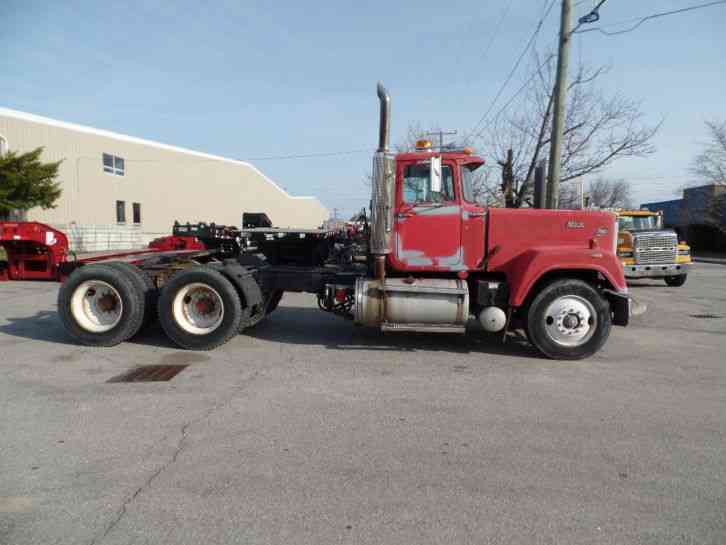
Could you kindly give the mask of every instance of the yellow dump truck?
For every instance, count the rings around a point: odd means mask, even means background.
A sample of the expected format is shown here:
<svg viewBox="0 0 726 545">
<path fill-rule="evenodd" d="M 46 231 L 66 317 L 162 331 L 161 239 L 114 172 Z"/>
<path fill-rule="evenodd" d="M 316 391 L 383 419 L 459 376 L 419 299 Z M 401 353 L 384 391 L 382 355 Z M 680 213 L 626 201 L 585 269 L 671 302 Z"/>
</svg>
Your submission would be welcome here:
<svg viewBox="0 0 726 545">
<path fill-rule="evenodd" d="M 663 228 L 662 213 L 645 210 L 630 210 L 618 209 L 614 211 L 618 218 L 618 256 L 622 262 L 626 278 L 634 279 L 645 278 L 663 278 L 667 286 L 683 286 L 692 263 L 689 246 L 684 242 L 679 242 L 675 230 Z"/>
</svg>

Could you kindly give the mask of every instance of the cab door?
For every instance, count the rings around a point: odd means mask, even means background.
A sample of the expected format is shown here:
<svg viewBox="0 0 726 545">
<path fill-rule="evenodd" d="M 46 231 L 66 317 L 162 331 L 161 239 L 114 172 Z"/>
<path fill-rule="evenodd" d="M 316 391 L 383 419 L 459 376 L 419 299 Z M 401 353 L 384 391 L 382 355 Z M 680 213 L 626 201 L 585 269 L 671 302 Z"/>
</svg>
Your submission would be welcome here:
<svg viewBox="0 0 726 545">
<path fill-rule="evenodd" d="M 461 244 L 461 208 L 455 191 L 453 162 L 443 161 L 441 167 L 441 192 L 433 192 L 431 185 L 431 162 L 427 160 L 402 161 L 397 165 L 396 204 L 394 218 L 395 231 L 390 264 L 394 269 L 402 271 L 458 271 L 464 268 Z"/>
<path fill-rule="evenodd" d="M 475 200 L 473 188 L 474 184 L 475 171 L 482 163 L 461 164 L 460 172 L 462 201 L 462 244 L 464 255 L 464 263 L 467 270 L 473 270 L 481 267 L 485 252 L 486 209 Z"/>
</svg>

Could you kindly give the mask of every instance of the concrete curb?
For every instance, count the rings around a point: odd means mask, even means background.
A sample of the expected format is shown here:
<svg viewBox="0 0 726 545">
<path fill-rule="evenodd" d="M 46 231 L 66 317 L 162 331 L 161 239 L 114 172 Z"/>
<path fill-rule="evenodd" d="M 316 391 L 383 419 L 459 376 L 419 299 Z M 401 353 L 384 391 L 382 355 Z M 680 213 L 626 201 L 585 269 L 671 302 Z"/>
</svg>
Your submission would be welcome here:
<svg viewBox="0 0 726 545">
<path fill-rule="evenodd" d="M 726 265 L 726 259 L 708 258 L 694 258 L 694 262 L 704 263 L 717 264 L 722 265 Z"/>
</svg>

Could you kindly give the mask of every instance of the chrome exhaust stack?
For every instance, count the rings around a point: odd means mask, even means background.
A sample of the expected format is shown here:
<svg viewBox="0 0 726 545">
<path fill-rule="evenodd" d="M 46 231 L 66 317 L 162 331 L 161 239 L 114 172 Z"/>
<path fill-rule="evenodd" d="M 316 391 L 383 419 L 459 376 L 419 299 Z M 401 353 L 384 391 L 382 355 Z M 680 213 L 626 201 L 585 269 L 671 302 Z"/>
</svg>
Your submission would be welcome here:
<svg viewBox="0 0 726 545">
<path fill-rule="evenodd" d="M 390 96 L 383 84 L 379 82 L 377 86 L 377 92 L 380 107 L 378 148 L 373 161 L 371 208 L 370 252 L 376 257 L 376 277 L 382 280 L 384 275 L 385 255 L 391 252 L 391 233 L 393 225 L 393 202 L 395 179 L 395 163 L 393 155 L 389 154 L 390 136 Z"/>
<path fill-rule="evenodd" d="M 379 99 L 380 106 L 379 129 L 379 138 L 378 153 L 388 153 L 389 149 L 390 131 L 390 96 L 381 82 L 378 82 L 377 87 L 377 95 Z"/>
</svg>

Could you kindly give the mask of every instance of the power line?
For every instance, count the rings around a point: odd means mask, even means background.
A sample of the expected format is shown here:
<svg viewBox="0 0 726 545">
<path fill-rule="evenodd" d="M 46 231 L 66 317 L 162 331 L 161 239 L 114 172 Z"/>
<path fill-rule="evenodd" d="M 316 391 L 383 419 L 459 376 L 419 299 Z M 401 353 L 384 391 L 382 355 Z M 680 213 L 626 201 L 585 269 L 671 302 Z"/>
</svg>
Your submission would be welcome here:
<svg viewBox="0 0 726 545">
<path fill-rule="evenodd" d="M 552 0 L 544 14 L 540 19 L 535 29 L 529 39 L 525 47 L 519 56 L 512 69 L 498 91 L 490 105 L 482 116 L 472 129 L 468 137 L 466 137 L 465 142 L 470 142 L 473 134 L 476 138 L 481 133 L 475 134 L 481 124 L 485 121 L 514 75 L 524 57 L 531 47 L 541 29 L 544 22 L 554 5 L 556 0 Z"/>
<path fill-rule="evenodd" d="M 282 160 L 294 159 L 337 156 L 348 155 L 363 153 L 373 153 L 374 150 L 370 148 L 365 148 L 363 149 L 358 149 L 342 151 L 320 152 L 307 154 L 303 154 L 281 155 L 275 156 L 255 157 L 244 160 L 248 161 Z"/>
<path fill-rule="evenodd" d="M 173 159 L 146 159 L 124 158 L 124 162 L 135 163 L 192 162 L 198 163 L 226 161 L 227 160 L 246 162 L 273 160 L 282 160 L 325 157 L 341 156 L 362 153 L 372 153 L 376 151 L 371 148 L 362 148 L 350 150 L 322 152 L 317 152 L 305 154 L 296 154 L 254 157 L 242 159 L 223 157 L 195 158 Z M 96 160 L 100 158 L 97 155 L 91 156 L 82 155 L 75 158 L 78 159 L 85 159 Z"/>
<path fill-rule="evenodd" d="M 509 1 L 502 13 L 501 17 L 494 32 L 481 57 L 482 61 L 486 59 L 491 47 L 498 36 L 500 32 L 503 25 L 504 20 L 508 14 L 512 5 L 513 1 L 509 0 Z"/>
<path fill-rule="evenodd" d="M 722 4 L 726 4 L 726 0 L 718 0 L 712 2 L 685 7 L 680 9 L 663 12 L 654 13 L 641 18 L 633 18 L 626 20 L 599 27 L 575 31 L 578 33 L 583 33 L 597 31 L 606 36 L 612 36 L 632 32 L 647 21 L 665 16 L 677 14 L 691 11 Z M 612 32 L 603 29 L 631 22 L 637 21 L 634 25 L 629 28 Z"/>
<path fill-rule="evenodd" d="M 606 1 L 607 0 L 599 0 L 599 2 L 586 14 L 578 19 L 578 23 L 573 30 L 570 31 L 570 35 L 576 33 L 583 24 L 587 24 L 597 22 L 600 18 L 599 14 L 599 10 Z"/>
<path fill-rule="evenodd" d="M 540 69 L 544 67 L 548 63 L 555 57 L 555 54 L 550 54 L 536 69 L 534 73 L 526 80 L 510 98 L 498 111 L 496 115 L 491 119 L 492 123 L 496 121 L 502 114 L 511 104 L 529 85 L 538 75 Z"/>
</svg>

